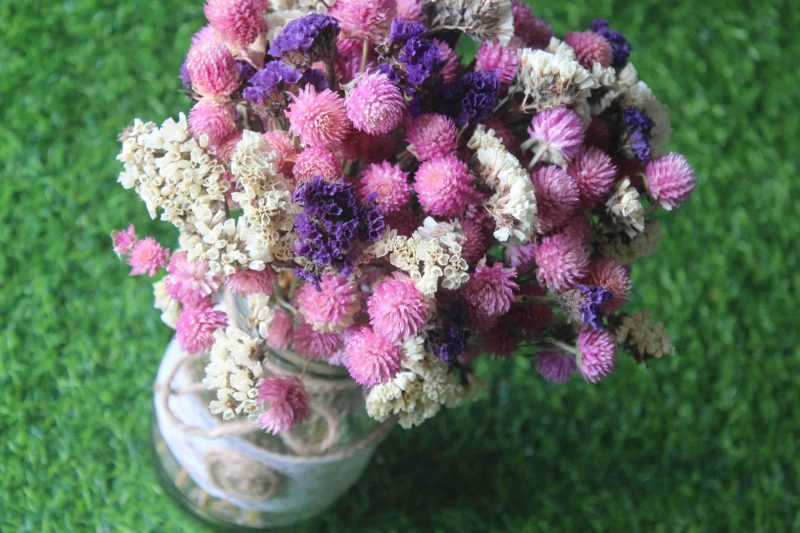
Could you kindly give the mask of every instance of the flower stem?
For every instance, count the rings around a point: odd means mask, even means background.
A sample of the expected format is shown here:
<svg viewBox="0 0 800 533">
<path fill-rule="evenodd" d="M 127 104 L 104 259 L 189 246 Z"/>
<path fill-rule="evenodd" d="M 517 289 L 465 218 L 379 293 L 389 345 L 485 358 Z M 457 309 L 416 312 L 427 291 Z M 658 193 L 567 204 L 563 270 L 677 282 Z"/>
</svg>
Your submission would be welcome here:
<svg viewBox="0 0 800 533">
<path fill-rule="evenodd" d="M 365 71 L 368 57 L 369 49 L 369 39 L 365 37 L 363 42 L 361 60 L 359 72 L 362 73 Z"/>
</svg>

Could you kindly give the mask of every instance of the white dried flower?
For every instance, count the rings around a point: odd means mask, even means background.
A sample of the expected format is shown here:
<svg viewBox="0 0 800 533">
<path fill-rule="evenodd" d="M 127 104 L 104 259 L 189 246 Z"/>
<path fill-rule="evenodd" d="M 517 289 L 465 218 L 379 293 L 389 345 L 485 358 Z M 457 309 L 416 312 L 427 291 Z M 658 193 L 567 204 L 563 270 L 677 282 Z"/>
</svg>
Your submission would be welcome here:
<svg viewBox="0 0 800 533">
<path fill-rule="evenodd" d="M 154 307 L 161 311 L 161 320 L 171 328 L 175 328 L 179 316 L 181 311 L 182 307 L 180 302 L 171 298 L 166 289 L 166 285 L 163 279 L 153 284 L 154 300 Z"/>
<path fill-rule="evenodd" d="M 651 153 L 651 157 L 655 158 L 664 154 L 671 135 L 671 125 L 668 114 L 668 108 L 664 105 L 660 103 L 645 82 L 638 81 L 626 90 L 621 98 L 621 103 L 623 107 L 627 107 L 632 106 L 640 109 L 653 121 L 654 125 L 650 133 Z"/>
<path fill-rule="evenodd" d="M 640 196 L 638 191 L 632 186 L 629 178 L 626 177 L 616 183 L 609 198 L 606 203 L 607 209 L 613 220 L 624 229 L 628 236 L 632 238 L 643 231 L 645 227 L 644 214 L 644 209 L 640 201 Z"/>
<path fill-rule="evenodd" d="M 256 413 L 258 408 L 256 400 L 258 393 L 257 387 L 258 381 L 264 374 L 262 363 L 264 352 L 263 344 L 238 328 L 230 326 L 224 330 L 215 331 L 215 342 L 211 350 L 209 363 L 206 367 L 206 376 L 203 380 L 204 386 L 209 389 L 216 389 L 217 399 L 210 402 L 209 407 L 212 414 L 222 413 L 224 421 L 241 414 L 251 415 Z"/>
<path fill-rule="evenodd" d="M 269 328 L 272 321 L 275 316 L 274 306 L 271 301 L 271 296 L 264 294 L 255 294 L 248 296 L 246 300 L 249 309 L 248 320 L 249 324 L 253 331 L 256 331 L 261 339 L 266 339 L 268 334 Z"/>
<path fill-rule="evenodd" d="M 435 11 L 431 28 L 438 29 L 459 30 L 479 41 L 492 41 L 496 39 L 503 47 L 508 44 L 514 33 L 513 18 L 511 0 L 439 0 L 432 3 Z"/>
</svg>

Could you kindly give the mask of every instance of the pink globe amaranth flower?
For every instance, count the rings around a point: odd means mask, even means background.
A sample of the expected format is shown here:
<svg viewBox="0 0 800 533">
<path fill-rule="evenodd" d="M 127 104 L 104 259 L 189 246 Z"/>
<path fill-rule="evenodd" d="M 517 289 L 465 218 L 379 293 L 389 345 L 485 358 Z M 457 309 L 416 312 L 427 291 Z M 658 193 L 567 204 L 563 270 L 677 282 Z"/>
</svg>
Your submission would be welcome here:
<svg viewBox="0 0 800 533">
<path fill-rule="evenodd" d="M 234 58 L 227 46 L 218 39 L 210 26 L 206 26 L 194 35 L 186 60 L 186 64 L 193 91 L 203 96 L 229 96 L 238 88 L 241 82 L 241 77 Z"/>
<path fill-rule="evenodd" d="M 583 212 L 578 211 L 572 216 L 559 228 L 558 233 L 563 234 L 573 240 L 577 246 L 587 246 L 589 242 L 592 233 L 592 229 L 589 221 Z"/>
<path fill-rule="evenodd" d="M 568 165 L 567 172 L 576 182 L 579 192 L 581 205 L 587 207 L 593 207 L 604 200 L 610 191 L 617 173 L 617 169 L 610 156 L 598 148 L 592 146 L 581 151 Z"/>
<path fill-rule="evenodd" d="M 475 70 L 479 72 L 493 72 L 502 87 L 508 87 L 511 83 L 516 73 L 518 65 L 518 58 L 516 49 L 485 41 L 481 45 L 475 57 Z"/>
<path fill-rule="evenodd" d="M 344 159 L 350 159 L 357 160 L 363 165 L 386 160 L 393 159 L 397 152 L 397 141 L 392 135 L 371 135 L 351 127 L 350 132 L 342 142 L 337 144 L 336 149 L 337 153 Z"/>
<path fill-rule="evenodd" d="M 553 36 L 553 31 L 549 24 L 542 19 L 535 16 L 533 10 L 522 0 L 512 0 L 512 13 L 514 25 L 514 33 L 516 37 L 520 37 L 527 45 L 536 48 L 546 48 Z"/>
<path fill-rule="evenodd" d="M 531 177 L 535 190 L 537 202 L 537 210 L 540 220 L 541 227 L 544 232 L 549 232 L 564 223 L 578 209 L 579 201 L 579 189 L 574 179 L 563 169 L 554 165 L 548 165 L 540 168 L 533 173 Z"/>
<path fill-rule="evenodd" d="M 317 146 L 330 147 L 344 140 L 352 126 L 347 116 L 344 100 L 336 92 L 326 89 L 318 93 L 310 83 L 296 95 L 286 111 L 285 114 L 290 123 L 290 131 L 301 138 L 302 142 L 307 146 Z"/>
<path fill-rule="evenodd" d="M 225 162 L 229 162 L 235 149 L 243 135 L 241 131 L 236 130 L 233 134 L 221 143 L 221 145 L 215 148 L 211 147 L 211 152 L 221 160 Z"/>
<path fill-rule="evenodd" d="M 113 248 L 114 252 L 120 257 L 128 255 L 132 252 L 132 249 L 137 240 L 134 224 L 130 224 L 126 230 L 118 230 L 112 231 L 111 238 L 112 236 Z"/>
<path fill-rule="evenodd" d="M 400 369 L 401 353 L 399 346 L 376 333 L 368 327 L 362 326 L 348 335 L 345 346 L 345 366 L 353 379 L 360 385 L 367 387 L 371 387 L 388 381 L 394 377 Z"/>
<path fill-rule="evenodd" d="M 274 376 L 265 379 L 259 384 L 257 401 L 266 403 L 265 409 L 258 414 L 257 423 L 259 427 L 274 435 L 288 430 L 309 417 L 311 412 L 310 403 L 310 398 L 301 380 L 294 376 L 278 377 Z"/>
<path fill-rule="evenodd" d="M 435 157 L 422 163 L 416 173 L 414 187 L 419 201 L 429 214 L 439 216 L 457 216 L 463 213 L 474 191 L 469 185 L 472 180 L 465 163 L 453 155 Z"/>
<path fill-rule="evenodd" d="M 208 137 L 209 146 L 212 150 L 219 147 L 237 131 L 236 114 L 231 104 L 226 102 L 219 102 L 209 98 L 201 98 L 192 108 L 190 112 L 188 122 L 191 133 L 198 140 L 203 134 Z"/>
<path fill-rule="evenodd" d="M 533 242 L 517 245 L 509 245 L 505 247 L 504 256 L 507 263 L 519 274 L 524 274 L 529 272 L 534 269 L 536 265 L 535 260 L 535 250 L 536 246 Z"/>
<path fill-rule="evenodd" d="M 288 177 L 292 175 L 294 163 L 296 158 L 296 154 L 291 137 L 288 132 L 281 130 L 264 131 L 263 136 L 269 146 L 270 150 L 278 154 L 279 158 L 278 165 L 278 169 L 283 175 Z"/>
<path fill-rule="evenodd" d="M 318 331 L 340 331 L 353 323 L 353 317 L 360 309 L 361 304 L 359 294 L 354 284 L 348 281 L 345 276 L 326 274 L 321 279 L 319 290 L 314 284 L 306 283 L 299 291 L 297 295 L 297 304 L 306 321 Z"/>
<path fill-rule="evenodd" d="M 349 37 L 362 40 L 368 39 L 373 43 L 380 43 L 388 33 L 391 21 L 396 16 L 396 0 L 337 0 L 333 8 L 329 11 L 329 15 L 339 20 L 343 31 Z"/>
<path fill-rule="evenodd" d="M 537 267 L 536 277 L 540 284 L 553 291 L 562 291 L 570 288 L 580 281 L 588 273 L 589 261 L 589 253 L 584 243 L 577 241 L 574 236 L 561 232 L 542 237 L 535 250 L 535 259 Z"/>
<path fill-rule="evenodd" d="M 499 320 L 507 320 L 513 322 L 520 331 L 530 334 L 540 332 L 549 326 L 552 321 L 553 316 L 551 308 L 544 304 L 527 304 L 512 307 L 511 311 Z"/>
<path fill-rule="evenodd" d="M 416 22 L 420 23 L 424 21 L 423 4 L 423 0 L 397 0 L 396 4 L 397 12 L 397 18 L 410 22 Z"/>
<path fill-rule="evenodd" d="M 337 53 L 335 58 L 336 64 L 335 70 L 338 81 L 342 84 L 346 83 L 354 79 L 359 72 L 363 47 L 363 40 L 348 37 L 339 33 L 336 42 Z M 368 54 L 368 64 L 369 59 L 372 54 Z"/>
<path fill-rule="evenodd" d="M 458 76 L 458 72 L 460 65 L 460 60 L 458 56 L 451 46 L 445 42 L 439 39 L 434 39 L 433 41 L 439 51 L 439 58 L 444 64 L 441 71 L 442 81 L 449 83 L 453 82 Z"/>
<path fill-rule="evenodd" d="M 384 161 L 380 163 L 373 163 L 365 168 L 358 183 L 358 193 L 362 202 L 366 202 L 373 195 L 383 214 L 394 213 L 404 210 L 408 206 L 411 196 L 411 189 L 408 179 L 408 174 L 401 169 L 399 165 Z"/>
<path fill-rule="evenodd" d="M 428 318 L 428 304 L 425 297 L 416 287 L 411 278 L 404 274 L 396 273 L 392 276 L 386 277 L 374 287 L 373 292 L 368 301 L 368 312 L 374 332 L 390 341 L 404 341 L 421 330 Z"/>
<path fill-rule="evenodd" d="M 341 346 L 341 336 L 337 333 L 325 332 L 321 332 L 314 330 L 313 326 L 305 321 L 302 321 L 293 327 L 292 334 L 292 347 L 294 351 L 303 356 L 313 360 L 325 360 L 331 357 Z"/>
<path fill-rule="evenodd" d="M 485 264 L 478 266 L 470 276 L 468 281 L 461 287 L 460 293 L 465 299 L 469 307 L 473 320 L 478 323 L 485 323 L 502 315 L 509 311 L 514 300 L 514 291 L 520 287 L 514 280 L 516 273 L 513 269 L 503 267 L 502 263 L 496 263 L 491 266 Z"/>
<path fill-rule="evenodd" d="M 357 129 L 372 135 L 389 133 L 399 125 L 405 113 L 405 101 L 399 89 L 385 74 L 372 73 L 370 74 L 363 74 L 358 77 L 353 88 L 348 91 L 345 102 L 348 117 Z"/>
<path fill-rule="evenodd" d="M 456 145 L 457 127 L 452 119 L 444 115 L 433 113 L 427 113 L 408 121 L 406 129 L 407 140 L 409 144 L 408 149 L 418 160 L 423 161 L 456 153 Z"/>
<path fill-rule="evenodd" d="M 553 383 L 560 384 L 564 383 L 570 379 L 576 368 L 575 355 L 562 351 L 544 351 L 537 354 L 535 365 L 536 370 L 544 379 Z"/>
<path fill-rule="evenodd" d="M 292 337 L 293 324 L 291 316 L 284 310 L 277 307 L 274 311 L 274 316 L 268 327 L 266 341 L 269 346 L 278 349 L 283 349 L 288 346 Z"/>
<path fill-rule="evenodd" d="M 465 239 L 462 245 L 462 249 L 461 254 L 468 264 L 473 265 L 485 255 L 491 244 L 491 233 L 486 231 L 483 225 L 475 219 L 462 217 L 459 221 Z"/>
<path fill-rule="evenodd" d="M 208 0 L 205 5 L 204 12 L 212 28 L 227 42 L 240 47 L 245 47 L 255 41 L 259 33 L 266 31 L 267 27 L 264 16 L 265 2 L 261 0 Z"/>
<path fill-rule="evenodd" d="M 652 160 L 647 163 L 645 170 L 648 194 L 662 205 L 665 209 L 670 210 L 677 207 L 687 199 L 694 189 L 696 181 L 695 173 L 684 156 L 676 153 L 670 153 Z"/>
<path fill-rule="evenodd" d="M 549 153 L 551 162 L 564 166 L 578 154 L 584 139 L 583 126 L 580 116 L 572 110 L 565 108 L 555 108 L 542 111 L 535 115 L 528 130 L 531 140 L 537 143 L 536 153 L 533 162 L 537 161 L 544 153 Z"/>
<path fill-rule="evenodd" d="M 226 312 L 215 310 L 209 300 L 204 300 L 195 305 L 184 306 L 175 325 L 177 339 L 182 350 L 191 355 L 199 355 L 209 350 L 214 345 L 214 332 L 227 326 L 227 317 Z"/>
<path fill-rule="evenodd" d="M 520 143 L 517 137 L 507 125 L 500 120 L 495 118 L 490 118 L 483 122 L 486 128 L 493 130 L 500 139 L 506 149 L 520 160 Z"/>
<path fill-rule="evenodd" d="M 207 264 L 203 262 L 195 262 L 189 261 L 187 253 L 182 250 L 173 254 L 166 268 L 168 273 L 164 278 L 165 288 L 170 297 L 186 305 L 195 305 L 206 299 L 216 292 L 220 285 L 218 277 L 209 274 Z"/>
<path fill-rule="evenodd" d="M 257 294 L 272 294 L 274 288 L 273 283 L 277 278 L 276 274 L 268 265 L 262 270 L 258 271 L 249 269 L 240 270 L 224 278 L 225 286 L 234 293 L 241 296 L 247 296 Z"/>
<path fill-rule="evenodd" d="M 327 148 L 320 146 L 312 146 L 306 148 L 296 156 L 296 160 L 292 170 L 295 178 L 299 181 L 310 179 L 314 177 L 319 176 L 328 181 L 336 181 L 341 175 L 341 166 L 337 157 Z"/>
<path fill-rule="evenodd" d="M 600 64 L 603 68 L 610 66 L 613 59 L 613 55 L 611 47 L 607 40 L 597 33 L 590 31 L 582 32 L 570 32 L 565 35 L 564 42 L 572 47 L 580 64 L 591 71 L 594 63 Z"/>
<path fill-rule="evenodd" d="M 161 267 L 165 266 L 170 257 L 170 250 L 163 247 L 152 237 L 147 237 L 135 242 L 131 249 L 127 264 L 131 267 L 130 275 L 141 275 L 146 274 L 150 277 L 153 277 Z"/>
<path fill-rule="evenodd" d="M 617 310 L 623 306 L 627 300 L 631 286 L 631 282 L 630 275 L 627 269 L 612 259 L 596 259 L 590 264 L 589 271 L 584 283 L 587 285 L 592 285 L 601 287 L 610 291 L 612 295 L 610 299 L 601 305 L 601 309 L 603 313 L 608 314 Z"/>
<path fill-rule="evenodd" d="M 583 328 L 580 332 L 577 339 L 578 359 L 578 370 L 587 382 L 596 383 L 610 374 L 614 367 L 616 347 L 614 337 L 608 332 L 601 329 Z"/>
</svg>

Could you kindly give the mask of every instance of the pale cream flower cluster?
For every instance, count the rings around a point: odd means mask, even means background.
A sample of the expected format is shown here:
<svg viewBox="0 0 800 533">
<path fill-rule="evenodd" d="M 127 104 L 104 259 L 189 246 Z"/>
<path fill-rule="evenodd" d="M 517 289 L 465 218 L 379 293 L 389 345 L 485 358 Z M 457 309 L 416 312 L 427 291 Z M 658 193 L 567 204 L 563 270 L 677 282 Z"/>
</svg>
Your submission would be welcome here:
<svg viewBox="0 0 800 533">
<path fill-rule="evenodd" d="M 477 392 L 478 386 L 475 381 L 464 386 L 457 372 L 451 371 L 445 362 L 425 350 L 422 337 L 411 337 L 402 346 L 402 369 L 391 381 L 372 387 L 366 396 L 366 406 L 369 416 L 379 421 L 386 421 L 389 417 L 397 415 L 400 426 L 406 429 L 418 425 L 437 414 L 443 406 L 455 408 Z"/>
<path fill-rule="evenodd" d="M 167 291 L 165 283 L 163 279 L 153 284 L 154 302 L 154 307 L 162 312 L 161 319 L 165 324 L 174 329 L 180 314 L 182 307 L 178 301 L 171 298 Z"/>
<path fill-rule="evenodd" d="M 475 158 L 479 167 L 479 179 L 482 184 L 496 192 L 484 204 L 494 219 L 496 226 L 494 236 L 499 240 L 520 243 L 527 242 L 534 231 L 538 228 L 537 205 L 534 187 L 528 174 L 516 157 L 509 153 L 493 130 L 488 130 L 482 125 L 478 125 L 467 146 L 475 152 Z"/>
<path fill-rule="evenodd" d="M 630 178 L 626 177 L 616 183 L 609 198 L 606 203 L 607 209 L 613 220 L 632 238 L 643 231 L 645 227 L 644 210 L 640 200 L 639 192 L 631 185 Z"/>
<path fill-rule="evenodd" d="M 270 325 L 275 316 L 275 304 L 269 295 L 263 294 L 255 294 L 247 296 L 246 300 L 249 312 L 247 319 L 251 330 L 257 333 L 261 339 L 266 339 L 268 335 Z"/>
<path fill-rule="evenodd" d="M 209 407 L 212 414 L 222 413 L 224 420 L 229 420 L 240 414 L 254 415 L 259 409 L 257 398 L 258 394 L 257 385 L 258 381 L 264 374 L 262 363 L 264 352 L 262 343 L 252 338 L 245 332 L 230 325 L 227 329 L 215 331 L 215 341 L 210 353 L 209 364 L 205 367 L 206 376 L 202 381 L 207 389 L 216 389 L 217 399 L 210 402 Z"/>
<path fill-rule="evenodd" d="M 664 154 L 671 135 L 671 125 L 668 113 L 668 108 L 663 104 L 659 102 L 647 84 L 643 81 L 638 81 L 625 91 L 621 99 L 621 106 L 626 107 L 633 106 L 642 110 L 647 116 L 653 120 L 654 125 L 650 134 L 651 150 L 651 157 L 655 158 Z"/>
<path fill-rule="evenodd" d="M 441 29 L 459 29 L 474 39 L 481 41 L 492 41 L 496 40 L 503 46 L 507 46 L 514 33 L 513 17 L 511 0 L 439 0 L 431 3 L 434 7 L 435 14 L 432 22 L 431 27 Z"/>
<path fill-rule="evenodd" d="M 652 323 L 652 313 L 649 309 L 642 312 L 624 316 L 620 325 L 615 332 L 618 342 L 626 346 L 632 351 L 632 355 L 640 362 L 655 358 L 659 358 L 665 355 L 674 355 L 675 351 L 662 322 Z"/>
<path fill-rule="evenodd" d="M 455 290 L 469 279 L 467 262 L 461 255 L 464 237 L 457 222 L 437 222 L 428 216 L 421 226 L 409 237 L 398 235 L 396 230 L 387 228 L 381 239 L 372 245 L 368 256 L 379 258 L 388 257 L 390 264 L 408 273 L 419 290 L 427 296 L 433 296 L 437 291 L 440 279 L 443 289 Z"/>
<path fill-rule="evenodd" d="M 598 81 L 601 91 L 600 97 L 591 103 L 591 115 L 596 116 L 607 110 L 616 99 L 638 83 L 638 73 L 632 62 L 628 62 L 618 74 L 613 67 L 604 67 L 597 63 L 593 63 L 592 76 Z"/>
<path fill-rule="evenodd" d="M 646 223 L 644 230 L 631 239 L 621 235 L 617 235 L 607 242 L 601 243 L 599 249 L 601 256 L 610 258 L 615 260 L 621 264 L 630 264 L 635 260 L 649 255 L 656 248 L 662 237 L 662 231 L 660 222 L 656 220 L 651 220 Z"/>
</svg>

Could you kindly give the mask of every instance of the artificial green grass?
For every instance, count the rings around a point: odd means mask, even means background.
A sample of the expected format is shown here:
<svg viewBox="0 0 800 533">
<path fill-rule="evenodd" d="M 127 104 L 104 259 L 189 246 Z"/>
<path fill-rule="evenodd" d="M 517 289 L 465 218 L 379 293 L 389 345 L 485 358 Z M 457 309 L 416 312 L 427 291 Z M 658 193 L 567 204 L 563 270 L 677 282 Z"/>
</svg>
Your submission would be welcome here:
<svg viewBox="0 0 800 533">
<path fill-rule="evenodd" d="M 542 2 L 535 7 L 559 32 L 586 26 L 594 16 L 607 17 L 632 40 L 638 72 L 671 108 L 674 131 L 671 147 L 685 153 L 700 175 L 698 191 L 686 206 L 664 219 L 666 237 L 658 253 L 635 266 L 633 308 L 651 306 L 673 334 L 680 355 L 644 368 L 625 358 L 611 377 L 595 387 L 575 380 L 564 386 L 545 385 L 524 358 L 480 367 L 489 385 L 481 402 L 444 414 L 414 431 L 395 430 L 381 447 L 363 481 L 333 510 L 307 526 L 308 530 L 692 530 L 784 530 L 800 528 L 800 408 L 800 354 L 797 347 L 798 256 L 794 241 L 800 233 L 797 95 L 800 21 L 791 2 L 678 2 L 605 0 L 596 2 Z M 202 23 L 201 1 L 87 0 L 44 2 L 0 1 L 0 485 L 0 531 L 188 531 L 199 527 L 180 512 L 158 485 L 149 454 L 150 385 L 170 333 L 152 309 L 149 285 L 131 277 L 110 251 L 108 232 L 131 221 L 168 242 L 175 235 L 158 223 L 149 222 L 143 204 L 116 184 L 117 133 L 135 116 L 159 121 L 188 107 L 175 78 L 190 36 Z"/>
</svg>

